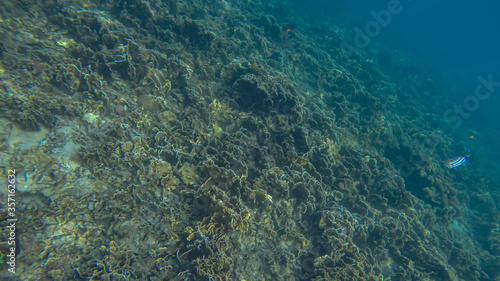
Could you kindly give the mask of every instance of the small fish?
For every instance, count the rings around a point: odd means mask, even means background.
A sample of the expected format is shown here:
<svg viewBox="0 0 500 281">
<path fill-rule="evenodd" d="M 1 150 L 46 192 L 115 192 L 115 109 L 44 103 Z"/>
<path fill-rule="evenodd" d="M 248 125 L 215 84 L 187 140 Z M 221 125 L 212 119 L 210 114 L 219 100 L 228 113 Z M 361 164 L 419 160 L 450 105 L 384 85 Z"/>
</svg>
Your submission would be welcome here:
<svg viewBox="0 0 500 281">
<path fill-rule="evenodd" d="M 447 167 L 451 169 L 451 168 L 455 168 L 459 166 L 460 166 L 466 162 L 468 158 L 466 157 L 457 157 L 450 159 L 447 164 Z"/>
<path fill-rule="evenodd" d="M 259 68 L 257 63 L 256 62 L 252 62 L 252 66 L 255 71 L 258 71 Z"/>
</svg>

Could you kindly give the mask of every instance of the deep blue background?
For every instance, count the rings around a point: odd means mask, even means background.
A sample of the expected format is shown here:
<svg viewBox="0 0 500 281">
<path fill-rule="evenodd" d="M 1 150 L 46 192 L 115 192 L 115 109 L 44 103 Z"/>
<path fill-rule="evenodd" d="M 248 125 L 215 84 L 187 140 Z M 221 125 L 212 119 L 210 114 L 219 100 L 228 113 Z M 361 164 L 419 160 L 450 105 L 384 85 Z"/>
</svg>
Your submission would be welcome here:
<svg viewBox="0 0 500 281">
<path fill-rule="evenodd" d="M 465 97 L 474 94 L 474 90 L 478 83 L 477 78 L 480 74 L 485 77 L 492 73 L 494 81 L 500 81 L 500 1 L 487 0 L 469 1 L 454 1 L 436 0 L 432 1 L 416 0 L 401 0 L 400 4 L 403 8 L 402 12 L 397 15 L 393 15 L 390 24 L 382 29 L 380 35 L 374 38 L 372 45 L 376 44 L 390 50 L 397 51 L 410 56 L 427 66 L 443 73 L 452 87 L 446 97 L 453 103 L 462 103 Z M 364 29 L 366 23 L 373 20 L 370 10 L 378 11 L 387 8 L 388 0 L 370 0 L 332 1 L 320 0 L 304 2 L 296 0 L 292 0 L 295 4 L 309 13 L 317 15 L 316 19 L 327 21 L 345 28 L 352 28 L 357 27 Z M 467 126 L 481 128 L 498 128 L 500 124 L 500 114 L 496 113 L 500 111 L 500 87 L 491 97 L 481 103 L 479 108 L 466 121 Z"/>
</svg>

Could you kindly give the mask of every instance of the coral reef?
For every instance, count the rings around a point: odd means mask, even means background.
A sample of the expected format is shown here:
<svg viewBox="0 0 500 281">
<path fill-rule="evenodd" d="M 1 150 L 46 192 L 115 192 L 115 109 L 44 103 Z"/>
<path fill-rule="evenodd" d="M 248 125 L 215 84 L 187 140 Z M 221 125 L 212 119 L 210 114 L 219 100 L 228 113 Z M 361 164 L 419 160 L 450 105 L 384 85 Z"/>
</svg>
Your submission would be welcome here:
<svg viewBox="0 0 500 281">
<path fill-rule="evenodd" d="M 450 173 L 441 165 L 451 144 L 445 124 L 433 116 L 439 104 L 421 105 L 412 100 L 420 89 L 432 87 L 411 75 L 385 71 L 364 53 L 348 59 L 338 44 L 350 40 L 346 33 L 335 27 L 285 28 L 294 11 L 280 1 L 149 1 L 137 0 L 71 1 L 19 1 L 1 5 L 0 95 L 2 180 L 8 168 L 18 171 L 18 237 L 20 248 L 17 258 L 16 274 L 23 280 L 424 280 L 499 280 L 500 258 L 499 213 L 492 196 L 472 182 L 473 171 L 459 175 Z M 0 251 L 5 261 L 6 236 L 2 236 Z M 480 216 L 485 209 L 494 216 L 488 219 Z M 5 191 L 0 192 L 2 203 L 7 202 Z M 5 206 L 0 216 L 7 217 Z M 407 67 L 401 62 L 395 69 Z M 7 224 L 2 219 L 3 234 Z"/>
</svg>

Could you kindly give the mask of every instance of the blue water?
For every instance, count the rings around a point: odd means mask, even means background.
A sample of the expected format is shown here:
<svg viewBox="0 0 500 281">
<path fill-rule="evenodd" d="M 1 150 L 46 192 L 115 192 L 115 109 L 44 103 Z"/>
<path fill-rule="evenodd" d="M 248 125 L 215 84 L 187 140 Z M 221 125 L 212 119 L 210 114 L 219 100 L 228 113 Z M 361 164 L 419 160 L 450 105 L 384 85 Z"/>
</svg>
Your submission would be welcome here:
<svg viewBox="0 0 500 281">
<path fill-rule="evenodd" d="M 359 0 L 355 1 L 313 1 L 306 4 L 299 1 L 292 1 L 293 5 L 310 16 L 310 22 L 317 24 L 333 24 L 351 31 L 354 40 L 356 36 L 355 28 L 366 32 L 367 26 L 373 27 L 373 23 L 379 27 L 374 36 L 369 36 L 370 42 L 364 49 L 377 49 L 392 53 L 403 54 L 418 62 L 420 67 L 438 75 L 436 82 L 448 88 L 435 99 L 446 98 L 449 108 L 443 108 L 443 116 L 447 109 L 454 111 L 453 105 L 466 106 L 465 113 L 455 113 L 441 117 L 445 119 L 460 120 L 460 125 L 451 120 L 453 130 L 460 130 L 464 135 L 477 133 L 480 137 L 474 136 L 477 143 L 484 151 L 485 157 L 479 165 L 490 172 L 491 177 L 499 177 L 497 160 L 500 155 L 498 141 L 500 126 L 500 18 L 498 14 L 500 5 L 497 1 L 483 0 L 472 3 L 464 1 L 452 2 L 442 0 L 434 1 L 390 1 L 386 0 L 366 1 Z M 477 87 L 483 85 L 481 77 L 492 82 L 492 87 L 482 93 L 480 100 L 474 98 Z M 396 13 L 390 13 L 390 19 L 384 16 L 391 6 Z"/>
<path fill-rule="evenodd" d="M 451 103 L 461 103 L 465 97 L 474 93 L 478 76 L 493 74 L 493 81 L 500 81 L 500 18 L 498 14 L 500 3 L 490 0 L 480 0 L 473 3 L 465 1 L 451 2 L 443 0 L 433 1 L 390 1 L 386 0 L 366 1 L 357 0 L 355 1 L 313 1 L 306 4 L 294 3 L 296 5 L 319 17 L 316 23 L 327 22 L 349 28 L 358 27 L 363 30 L 367 24 L 375 20 L 372 12 L 378 13 L 388 10 L 388 5 L 396 5 L 400 11 L 396 14 L 392 14 L 386 26 L 382 26 L 378 35 L 372 38 L 372 46 L 378 44 L 388 49 L 410 55 L 421 63 L 440 72 L 448 78 L 446 82 L 453 86 L 448 96 Z M 500 104 L 500 94 L 495 91 L 487 101 L 481 102 L 480 108 L 468 118 L 471 128 L 480 129 L 496 129 L 500 124 L 500 116 L 497 112 Z"/>
</svg>

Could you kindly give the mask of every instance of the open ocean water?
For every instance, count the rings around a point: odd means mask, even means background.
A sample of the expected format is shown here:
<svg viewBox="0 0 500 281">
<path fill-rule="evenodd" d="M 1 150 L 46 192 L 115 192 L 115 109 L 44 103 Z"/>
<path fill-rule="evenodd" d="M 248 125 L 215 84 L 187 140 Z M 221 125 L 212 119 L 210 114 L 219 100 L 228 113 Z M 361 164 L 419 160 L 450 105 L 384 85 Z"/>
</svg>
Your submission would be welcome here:
<svg viewBox="0 0 500 281">
<path fill-rule="evenodd" d="M 305 1 L 215 0 L 211 1 L 141 0 L 78 0 L 0 1 L 0 229 L 0 280 L 361 280 L 372 281 L 443 280 L 500 281 L 500 112 L 500 34 L 499 3 L 491 0 L 465 2 L 402 0 Z"/>
</svg>

